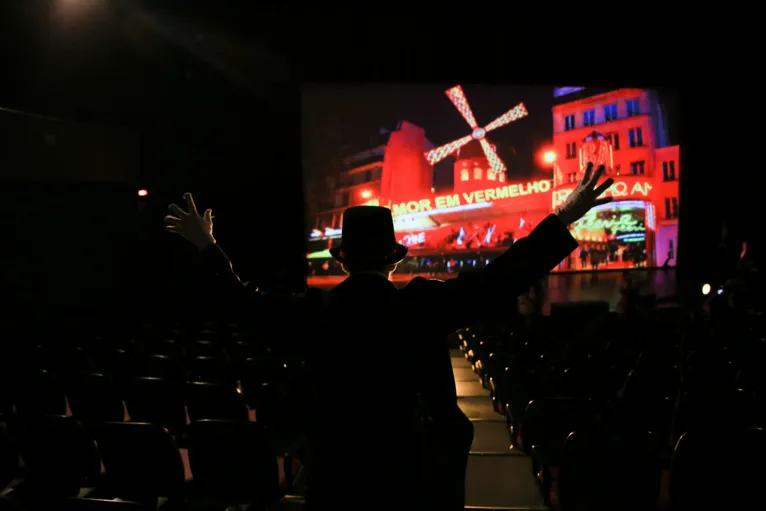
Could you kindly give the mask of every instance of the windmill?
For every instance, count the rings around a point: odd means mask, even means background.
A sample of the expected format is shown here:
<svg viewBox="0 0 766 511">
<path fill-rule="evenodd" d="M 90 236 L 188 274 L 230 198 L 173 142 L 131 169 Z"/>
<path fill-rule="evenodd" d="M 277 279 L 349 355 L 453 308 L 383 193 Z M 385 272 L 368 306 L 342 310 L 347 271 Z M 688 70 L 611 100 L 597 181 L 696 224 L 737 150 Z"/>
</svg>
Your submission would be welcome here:
<svg viewBox="0 0 766 511">
<path fill-rule="evenodd" d="M 426 152 L 425 156 L 429 164 L 433 165 L 467 144 L 473 140 L 477 140 L 480 144 L 492 170 L 496 174 L 506 171 L 506 167 L 493 148 L 485 138 L 487 133 L 528 115 L 526 108 L 522 102 L 481 129 L 477 123 L 465 96 L 461 86 L 457 85 L 445 91 L 446 94 L 471 128 L 473 133 Z"/>
</svg>

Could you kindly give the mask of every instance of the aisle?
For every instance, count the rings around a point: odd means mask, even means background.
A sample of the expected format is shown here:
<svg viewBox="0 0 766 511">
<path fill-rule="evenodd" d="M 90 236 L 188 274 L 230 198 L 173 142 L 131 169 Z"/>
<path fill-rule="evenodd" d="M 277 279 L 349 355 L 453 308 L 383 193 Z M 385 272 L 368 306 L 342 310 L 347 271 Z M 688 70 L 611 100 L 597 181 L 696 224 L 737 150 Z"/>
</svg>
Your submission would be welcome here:
<svg viewBox="0 0 766 511">
<path fill-rule="evenodd" d="M 474 438 L 469 458 L 466 479 L 466 509 L 536 511 L 546 509 L 532 471 L 531 459 L 516 451 L 511 450 L 505 419 L 493 410 L 489 391 L 485 390 L 463 354 L 458 350 L 452 350 L 452 364 L 457 387 L 458 403 L 461 409 L 474 422 Z"/>
</svg>

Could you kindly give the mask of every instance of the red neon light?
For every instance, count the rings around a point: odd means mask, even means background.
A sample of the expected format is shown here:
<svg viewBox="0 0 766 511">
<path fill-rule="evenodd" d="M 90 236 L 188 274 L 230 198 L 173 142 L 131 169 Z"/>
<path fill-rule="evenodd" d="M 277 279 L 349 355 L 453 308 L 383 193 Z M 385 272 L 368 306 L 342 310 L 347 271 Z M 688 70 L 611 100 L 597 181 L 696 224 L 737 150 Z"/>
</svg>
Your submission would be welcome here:
<svg viewBox="0 0 766 511">
<path fill-rule="evenodd" d="M 473 140 L 478 140 L 486 156 L 490 166 L 497 175 L 507 169 L 485 138 L 486 133 L 520 119 L 529 114 L 522 102 L 481 129 L 478 125 L 461 87 L 458 85 L 445 92 L 456 108 L 473 130 L 471 134 L 426 152 L 425 156 L 429 164 L 435 164 Z"/>
</svg>

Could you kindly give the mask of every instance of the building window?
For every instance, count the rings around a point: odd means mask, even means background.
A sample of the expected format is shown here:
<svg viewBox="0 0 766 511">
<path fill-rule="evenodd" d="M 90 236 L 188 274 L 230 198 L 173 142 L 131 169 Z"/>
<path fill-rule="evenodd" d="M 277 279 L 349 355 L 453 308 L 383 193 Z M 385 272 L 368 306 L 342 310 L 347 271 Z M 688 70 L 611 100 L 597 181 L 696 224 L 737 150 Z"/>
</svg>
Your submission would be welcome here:
<svg viewBox="0 0 766 511">
<path fill-rule="evenodd" d="M 640 114 L 640 99 L 631 99 L 626 101 L 626 109 L 628 117 L 635 116 Z"/>
<path fill-rule="evenodd" d="M 592 126 L 595 124 L 595 110 L 591 109 L 583 112 L 583 127 Z"/>
<path fill-rule="evenodd" d="M 566 156 L 567 159 L 573 159 L 577 157 L 577 155 L 576 142 L 570 142 L 572 143 L 567 143 Z"/>
<path fill-rule="evenodd" d="M 675 169 L 675 161 L 666 161 L 662 163 L 663 173 L 663 180 L 667 182 L 676 180 Z"/>
<path fill-rule="evenodd" d="M 349 193 L 347 192 L 341 192 L 336 194 L 335 203 L 335 207 L 338 208 L 345 207 L 348 205 L 349 197 Z"/>
<path fill-rule="evenodd" d="M 645 161 L 639 161 L 637 162 L 631 162 L 630 164 L 631 174 L 635 176 L 640 175 L 644 175 L 645 169 Z"/>
<path fill-rule="evenodd" d="M 477 180 L 481 180 L 482 178 L 482 169 L 478 167 L 475 167 L 474 170 L 474 179 Z"/>
<path fill-rule="evenodd" d="M 578 177 L 578 173 L 576 172 L 571 172 L 567 174 L 567 182 L 570 183 L 577 183 Z"/>
<path fill-rule="evenodd" d="M 672 218 L 678 218 L 678 200 L 676 197 L 672 197 L 674 198 L 671 198 L 671 208 Z"/>
<path fill-rule="evenodd" d="M 571 130 L 575 128 L 575 118 L 574 114 L 565 117 L 565 131 L 567 131 Z"/>
<path fill-rule="evenodd" d="M 642 147 L 643 145 L 642 128 L 635 128 L 628 130 L 629 142 L 629 148 Z"/>
<path fill-rule="evenodd" d="M 494 171 L 488 170 L 487 173 L 487 179 L 490 180 L 496 180 L 496 175 L 497 175 Z"/>
<path fill-rule="evenodd" d="M 670 198 L 666 198 L 664 199 L 665 213 L 665 218 L 667 219 L 671 219 L 671 207 Z"/>
<path fill-rule="evenodd" d="M 461 181 L 469 181 L 470 177 L 468 169 L 465 169 L 465 168 L 461 170 Z"/>
<path fill-rule="evenodd" d="M 604 107 L 604 114 L 606 122 L 613 121 L 618 119 L 618 109 L 617 104 L 612 104 Z"/>
<path fill-rule="evenodd" d="M 613 149 L 615 150 L 619 150 L 620 148 L 620 140 L 619 133 L 613 133 L 607 136 L 607 138 L 611 141 Z"/>
</svg>

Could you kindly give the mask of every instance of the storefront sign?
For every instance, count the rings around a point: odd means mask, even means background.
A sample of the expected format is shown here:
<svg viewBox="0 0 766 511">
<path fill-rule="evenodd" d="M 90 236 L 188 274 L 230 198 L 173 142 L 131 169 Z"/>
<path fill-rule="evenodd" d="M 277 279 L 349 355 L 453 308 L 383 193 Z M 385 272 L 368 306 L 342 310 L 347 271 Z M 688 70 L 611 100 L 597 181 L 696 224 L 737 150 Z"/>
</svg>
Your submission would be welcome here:
<svg viewBox="0 0 766 511">
<path fill-rule="evenodd" d="M 313 229 L 309 236 L 314 239 L 321 238 L 327 238 L 338 237 L 342 235 L 342 230 L 338 229 L 326 228 L 324 232 L 318 229 Z"/>
<path fill-rule="evenodd" d="M 609 219 L 600 218 L 595 214 L 589 214 L 579 220 L 572 226 L 573 230 L 577 231 L 581 230 L 596 231 L 608 230 L 612 233 L 624 233 L 645 232 L 645 227 L 642 221 L 631 213 L 623 213 L 614 215 Z"/>
<path fill-rule="evenodd" d="M 408 247 L 415 245 L 419 245 L 425 243 L 426 239 L 425 232 L 421 232 L 416 234 L 414 233 L 405 235 L 400 242 L 402 244 Z"/>
<path fill-rule="evenodd" d="M 628 197 L 648 198 L 653 187 L 648 181 L 636 181 L 630 182 L 618 180 L 601 196 L 604 197 L 612 196 L 616 199 Z M 553 192 L 553 208 L 557 208 L 560 205 L 565 202 L 566 198 L 571 194 L 574 188 L 558 189 Z"/>
<path fill-rule="evenodd" d="M 432 211 L 437 214 L 440 209 L 454 208 L 465 205 L 484 203 L 491 203 L 523 196 L 545 193 L 551 191 L 551 183 L 548 179 L 526 183 L 514 184 L 459 194 L 444 195 L 396 204 L 391 207 L 394 216 Z"/>
</svg>

